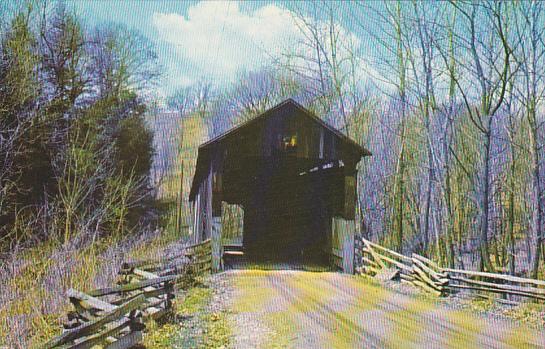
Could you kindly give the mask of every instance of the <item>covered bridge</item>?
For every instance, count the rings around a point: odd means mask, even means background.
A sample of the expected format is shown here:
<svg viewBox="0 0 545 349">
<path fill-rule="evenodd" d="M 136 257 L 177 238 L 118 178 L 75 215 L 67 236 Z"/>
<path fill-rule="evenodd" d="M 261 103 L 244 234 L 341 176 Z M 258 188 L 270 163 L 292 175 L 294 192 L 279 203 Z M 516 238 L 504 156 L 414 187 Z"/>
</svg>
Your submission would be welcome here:
<svg viewBox="0 0 545 349">
<path fill-rule="evenodd" d="M 221 223 L 222 202 L 239 205 L 244 209 L 243 235 L 243 253 L 250 259 L 280 262 L 313 263 L 327 263 L 336 258 L 336 264 L 347 272 L 353 273 L 357 164 L 363 156 L 369 156 L 369 152 L 337 130 L 332 128 L 292 99 L 288 99 L 253 119 L 201 145 L 198 150 L 198 160 L 189 198 L 194 205 L 194 219 L 192 232 L 195 243 L 211 237 L 213 254 L 212 268 L 218 270 L 222 268 Z"/>
</svg>

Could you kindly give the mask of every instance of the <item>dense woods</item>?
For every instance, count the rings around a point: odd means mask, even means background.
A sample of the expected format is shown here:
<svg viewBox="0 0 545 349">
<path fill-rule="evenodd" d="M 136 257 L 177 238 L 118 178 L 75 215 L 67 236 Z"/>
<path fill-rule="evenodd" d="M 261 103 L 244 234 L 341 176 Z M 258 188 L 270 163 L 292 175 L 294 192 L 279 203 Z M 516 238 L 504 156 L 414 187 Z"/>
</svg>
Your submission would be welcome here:
<svg viewBox="0 0 545 349">
<path fill-rule="evenodd" d="M 60 317 L 67 305 L 63 293 L 72 286 L 83 290 L 109 284 L 115 279 L 117 271 L 113 266 L 145 240 L 148 246 L 138 254 L 153 253 L 152 245 L 156 205 L 149 176 L 153 155 L 153 134 L 145 120 L 160 72 L 153 45 L 143 36 L 125 27 L 114 24 L 89 26 L 64 2 L 41 1 L 2 1 L 0 5 L 0 331 L 0 344 L 12 348 L 35 348 L 58 332 Z"/>
<path fill-rule="evenodd" d="M 171 98 L 169 105 L 185 115 L 198 115 L 206 121 L 211 137 L 252 117 L 288 97 L 293 97 L 370 150 L 374 154 L 360 167 L 358 205 L 362 234 L 404 253 L 418 252 L 428 256 L 445 266 L 539 276 L 543 269 L 544 189 L 545 185 L 543 96 L 545 65 L 545 15 L 542 2 L 453 2 L 416 2 L 360 3 L 357 11 L 349 11 L 340 3 L 320 2 L 290 9 L 301 33 L 296 44 L 276 55 L 272 64 L 259 70 L 242 73 L 228 90 L 216 88 L 211 81 L 177 91 Z M 356 23 L 364 39 L 347 32 L 343 23 Z M 241 220 L 242 211 L 234 206 L 228 214 Z M 371 41 L 372 51 L 362 43 L 363 39 Z"/>
<path fill-rule="evenodd" d="M 121 236 L 143 221 L 142 214 L 152 204 L 148 178 L 153 154 L 151 133 L 144 122 L 144 115 L 147 111 L 146 94 L 157 80 L 158 74 L 154 50 L 147 39 L 121 26 L 86 27 L 63 3 L 35 2 L 20 4 L 3 4 L 0 31 L 0 241 L 2 249 L 51 239 L 63 244 L 73 239 L 88 240 L 107 235 Z"/>
</svg>

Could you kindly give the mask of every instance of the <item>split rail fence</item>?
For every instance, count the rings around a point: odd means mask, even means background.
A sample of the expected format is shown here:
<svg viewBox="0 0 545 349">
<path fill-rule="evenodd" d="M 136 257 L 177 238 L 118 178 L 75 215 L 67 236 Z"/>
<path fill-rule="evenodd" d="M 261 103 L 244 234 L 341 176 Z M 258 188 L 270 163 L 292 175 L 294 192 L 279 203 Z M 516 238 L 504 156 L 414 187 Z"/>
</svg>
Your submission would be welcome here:
<svg viewBox="0 0 545 349">
<path fill-rule="evenodd" d="M 108 349 L 120 349 L 129 348 L 142 343 L 142 333 L 145 328 L 146 321 L 150 319 L 157 320 L 162 318 L 172 310 L 172 302 L 175 297 L 175 291 L 190 282 L 194 276 L 211 270 L 211 244 L 209 239 L 199 244 L 187 247 L 179 254 L 165 258 L 161 258 L 128 262 L 123 263 L 119 271 L 119 279 L 116 286 L 94 290 L 84 293 L 70 288 L 66 294 L 74 308 L 67 315 L 63 333 L 46 343 L 44 348 L 83 349 L 100 345 Z"/>
<path fill-rule="evenodd" d="M 400 281 L 411 284 L 437 296 L 445 296 L 451 293 L 463 290 L 477 291 L 481 293 L 491 293 L 521 297 L 534 300 L 545 301 L 545 281 L 503 274 L 462 270 L 441 267 L 429 259 L 414 253 L 409 257 L 396 252 L 368 240 L 362 239 L 364 246 L 362 250 L 362 266 L 359 272 L 371 275 L 376 275 L 387 270 L 394 270 L 392 277 L 399 277 Z M 509 299 L 502 301 L 512 303 Z"/>
</svg>

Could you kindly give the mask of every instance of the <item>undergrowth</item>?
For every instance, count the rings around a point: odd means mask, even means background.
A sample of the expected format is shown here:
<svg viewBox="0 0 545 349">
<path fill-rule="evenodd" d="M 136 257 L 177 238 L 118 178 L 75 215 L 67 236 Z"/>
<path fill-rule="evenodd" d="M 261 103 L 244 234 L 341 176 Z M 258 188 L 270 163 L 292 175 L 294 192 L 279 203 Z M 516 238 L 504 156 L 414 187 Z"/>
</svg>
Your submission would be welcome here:
<svg viewBox="0 0 545 349">
<path fill-rule="evenodd" d="M 178 297 L 174 302 L 174 313 L 169 322 L 160 326 L 155 323 L 147 327 L 147 332 L 144 338 L 144 344 L 146 348 L 151 349 L 184 348 L 224 348 L 229 346 L 230 342 L 230 328 L 225 312 L 210 312 L 208 307 L 212 299 L 213 294 L 211 289 L 201 284 L 197 284 Z"/>
<path fill-rule="evenodd" d="M 128 259 L 152 258 L 177 238 L 172 234 L 162 234 L 154 232 L 119 239 L 107 238 L 83 246 L 67 245 L 60 245 L 52 241 L 47 242 L 17 253 L 13 253 L 2 261 L 0 268 L 0 338 L 0 346 L 11 348 L 36 348 L 60 332 L 67 311 L 72 309 L 65 295 L 66 289 L 73 288 L 84 292 L 96 288 L 110 286 L 114 283 L 121 263 Z"/>
<path fill-rule="evenodd" d="M 520 305 L 509 309 L 504 312 L 506 315 L 518 321 L 528 323 L 534 326 L 541 328 L 545 327 L 545 305 L 536 303 L 524 303 Z"/>
</svg>

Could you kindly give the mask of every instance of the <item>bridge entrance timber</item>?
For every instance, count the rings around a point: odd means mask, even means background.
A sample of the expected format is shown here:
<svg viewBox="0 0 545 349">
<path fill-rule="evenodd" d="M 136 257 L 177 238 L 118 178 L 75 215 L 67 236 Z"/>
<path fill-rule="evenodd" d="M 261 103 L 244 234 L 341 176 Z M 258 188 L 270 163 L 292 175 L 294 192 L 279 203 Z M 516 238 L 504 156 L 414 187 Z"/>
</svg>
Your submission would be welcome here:
<svg viewBox="0 0 545 349">
<path fill-rule="evenodd" d="M 221 220 L 222 202 L 239 205 L 244 211 L 242 250 L 247 260 L 259 262 L 310 264 L 326 264 L 352 274 L 354 267 L 354 244 L 357 165 L 362 157 L 372 154 L 337 130 L 328 125 L 291 98 L 253 119 L 201 145 L 198 151 L 197 165 L 189 197 L 194 209 L 193 238 L 195 243 L 210 238 L 212 242 L 212 270 L 222 269 Z"/>
</svg>

